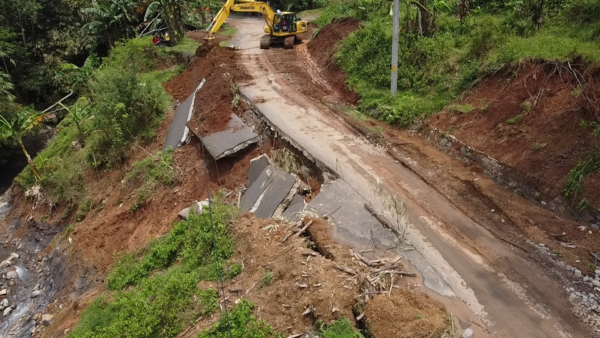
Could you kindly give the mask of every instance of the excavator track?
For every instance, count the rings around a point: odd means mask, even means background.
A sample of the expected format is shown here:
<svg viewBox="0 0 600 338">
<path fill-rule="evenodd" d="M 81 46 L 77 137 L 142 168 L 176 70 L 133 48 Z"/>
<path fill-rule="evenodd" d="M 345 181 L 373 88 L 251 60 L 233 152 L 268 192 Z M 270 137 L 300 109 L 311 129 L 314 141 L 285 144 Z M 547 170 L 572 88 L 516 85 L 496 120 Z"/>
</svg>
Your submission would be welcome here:
<svg viewBox="0 0 600 338">
<path fill-rule="evenodd" d="M 294 44 L 296 36 L 289 36 L 284 39 L 284 48 L 287 49 L 293 49 Z"/>
<path fill-rule="evenodd" d="M 262 36 L 260 40 L 260 49 L 269 49 L 270 45 L 271 36 L 267 34 L 263 36 Z"/>
</svg>

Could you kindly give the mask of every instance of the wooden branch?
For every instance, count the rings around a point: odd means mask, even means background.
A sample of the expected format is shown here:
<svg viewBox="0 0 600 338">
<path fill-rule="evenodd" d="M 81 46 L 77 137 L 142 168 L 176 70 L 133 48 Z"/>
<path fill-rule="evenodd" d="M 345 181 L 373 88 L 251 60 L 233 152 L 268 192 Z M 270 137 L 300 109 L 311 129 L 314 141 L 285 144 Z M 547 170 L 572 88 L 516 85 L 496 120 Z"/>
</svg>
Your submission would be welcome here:
<svg viewBox="0 0 600 338">
<path fill-rule="evenodd" d="M 339 270 L 347 273 L 353 276 L 357 274 L 357 272 L 347 267 L 341 265 L 333 264 L 333 267 Z"/>
<path fill-rule="evenodd" d="M 312 226 L 313 220 L 309 221 L 296 235 L 296 236 L 300 236 L 304 231 L 309 228 L 311 224 Z"/>
<path fill-rule="evenodd" d="M 368 266 L 372 266 L 372 262 L 368 259 L 361 255 L 351 250 L 352 253 L 357 259 L 361 261 Z"/>
<path fill-rule="evenodd" d="M 381 271 L 380 274 L 396 274 L 402 276 L 413 277 L 417 277 L 417 274 L 403 271 L 389 270 L 383 270 L 385 271 Z"/>
<path fill-rule="evenodd" d="M 365 203 L 364 205 L 365 209 L 371 213 L 383 226 L 393 231 L 398 237 L 402 237 L 402 234 L 396 229 L 381 215 L 372 207 L 369 205 Z"/>
</svg>

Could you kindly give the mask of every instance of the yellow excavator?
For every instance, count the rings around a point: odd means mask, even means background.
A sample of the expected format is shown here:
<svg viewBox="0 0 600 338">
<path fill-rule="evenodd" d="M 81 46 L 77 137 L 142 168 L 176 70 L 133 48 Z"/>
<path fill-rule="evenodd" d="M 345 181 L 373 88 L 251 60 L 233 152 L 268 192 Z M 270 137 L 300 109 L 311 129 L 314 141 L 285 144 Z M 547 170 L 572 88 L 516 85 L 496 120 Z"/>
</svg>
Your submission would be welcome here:
<svg viewBox="0 0 600 338">
<path fill-rule="evenodd" d="M 204 39 L 210 41 L 214 40 L 214 35 L 232 12 L 254 12 L 262 14 L 266 24 L 264 28 L 265 34 L 260 41 L 260 49 L 268 49 L 271 44 L 279 43 L 283 42 L 285 49 L 292 49 L 297 35 L 307 31 L 308 23 L 297 17 L 295 13 L 289 12 L 274 11 L 267 3 L 250 0 L 237 0 L 227 0 L 224 5 L 215 17 L 208 29 L 209 33 Z"/>
</svg>

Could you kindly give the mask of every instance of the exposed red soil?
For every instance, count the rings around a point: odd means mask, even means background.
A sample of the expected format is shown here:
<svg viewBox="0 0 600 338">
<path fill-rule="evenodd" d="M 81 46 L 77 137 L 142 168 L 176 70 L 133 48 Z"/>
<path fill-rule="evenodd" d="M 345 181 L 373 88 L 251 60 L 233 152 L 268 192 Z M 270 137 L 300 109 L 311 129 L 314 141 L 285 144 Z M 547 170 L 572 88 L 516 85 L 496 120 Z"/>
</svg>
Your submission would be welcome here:
<svg viewBox="0 0 600 338">
<path fill-rule="evenodd" d="M 194 117 L 190 122 L 192 127 L 197 127 L 199 120 L 201 124 L 203 136 L 216 132 L 226 130 L 232 113 L 240 115 L 246 108 L 243 102 L 233 107 L 234 95 L 232 88 L 232 82 L 247 80 L 248 76 L 244 68 L 238 65 L 239 57 L 233 49 L 216 47 L 209 53 L 204 56 L 194 58 L 192 65 L 181 74 L 166 84 L 165 89 L 182 103 L 198 86 L 202 80 L 206 78 L 206 84 L 197 94 L 194 107 Z M 205 46 L 199 46 L 199 50 Z"/>
<path fill-rule="evenodd" d="M 325 79 L 332 86 L 334 91 L 340 94 L 345 101 L 350 104 L 356 104 L 359 99 L 359 95 L 349 89 L 346 82 L 347 76 L 334 61 L 334 55 L 337 51 L 337 43 L 346 38 L 353 32 L 359 28 L 360 21 L 353 18 L 334 20 L 321 29 L 315 38 L 310 41 L 307 46 L 312 59 L 316 62 L 321 71 L 321 77 Z"/>
<path fill-rule="evenodd" d="M 442 337 L 448 325 L 446 318 L 446 311 L 443 305 L 422 293 L 403 290 L 393 290 L 392 295 L 379 295 L 367 303 L 365 309 L 365 318 L 367 329 L 373 338 L 419 338 Z"/>
<path fill-rule="evenodd" d="M 591 133 L 591 129 L 580 125 L 581 120 L 593 121 L 598 119 L 587 107 L 587 100 L 584 94 L 577 94 L 578 80 L 569 72 L 558 68 L 553 64 L 532 64 L 516 70 L 518 75 L 511 79 L 505 70 L 485 79 L 460 103 L 469 104 L 476 108 L 472 113 L 464 114 L 446 110 L 429 118 L 427 124 L 451 134 L 475 149 L 483 152 L 515 169 L 522 183 L 533 186 L 544 197 L 550 200 L 560 195 L 564 188 L 564 181 L 570 170 L 599 142 Z M 593 183 L 594 179 L 585 181 L 583 197 L 588 199 L 593 205 L 600 206 L 600 194 L 595 186 L 587 187 L 588 183 Z M 520 115 L 521 119 L 511 125 L 508 120 Z M 533 105 L 531 111 L 524 108 L 529 104 Z"/>
</svg>

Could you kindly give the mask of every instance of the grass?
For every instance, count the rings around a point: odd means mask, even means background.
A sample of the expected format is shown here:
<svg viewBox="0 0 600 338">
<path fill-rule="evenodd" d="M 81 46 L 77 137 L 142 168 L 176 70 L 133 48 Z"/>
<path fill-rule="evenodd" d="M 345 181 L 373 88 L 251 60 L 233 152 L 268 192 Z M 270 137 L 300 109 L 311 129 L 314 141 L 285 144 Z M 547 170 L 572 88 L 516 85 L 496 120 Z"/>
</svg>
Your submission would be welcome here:
<svg viewBox="0 0 600 338">
<path fill-rule="evenodd" d="M 137 195 L 135 203 L 131 207 L 130 211 L 134 212 L 146 204 L 151 195 L 161 186 L 172 187 L 179 183 L 179 178 L 178 173 L 173 169 L 172 149 L 169 149 L 164 152 L 160 151 L 153 155 L 145 159 L 134 164 L 131 170 L 126 177 L 126 181 L 128 185 L 137 187 Z"/>
<path fill-rule="evenodd" d="M 261 288 L 272 284 L 274 280 L 274 274 L 270 271 L 267 271 L 263 276 L 260 285 Z"/>
<path fill-rule="evenodd" d="M 309 21 L 313 21 L 315 20 L 323 13 L 325 9 L 323 8 L 315 8 L 317 9 L 313 9 L 302 11 L 298 13 L 297 12 L 297 17 L 299 17 L 304 20 L 306 20 L 305 17 L 313 18 L 315 18 Z"/>
<path fill-rule="evenodd" d="M 231 38 L 224 41 L 222 41 L 219 45 L 222 47 L 227 47 L 231 41 L 237 33 L 237 29 L 235 27 L 225 24 L 223 25 L 222 25 L 218 33 L 228 37 L 230 37 Z"/>
<path fill-rule="evenodd" d="M 231 236 L 230 227 L 237 214 L 234 207 L 215 202 L 213 206 L 213 217 L 217 241 L 215 246 L 213 242 L 210 214 L 192 215 L 188 220 L 176 223 L 168 235 L 155 241 L 139 252 L 123 255 L 108 276 L 108 288 L 114 291 L 105 296 L 97 298 L 82 315 L 79 323 L 69 337 L 73 338 L 90 337 L 173 337 L 185 327 L 193 323 L 199 316 L 211 314 L 219 309 L 217 291 L 210 289 L 200 289 L 196 286 L 200 280 L 215 280 L 222 269 L 222 261 L 228 259 L 233 251 L 233 240 Z"/>
<path fill-rule="evenodd" d="M 465 114 L 467 114 L 471 112 L 475 109 L 472 105 L 468 104 L 462 105 L 457 104 L 453 104 L 448 106 L 448 110 L 452 112 L 459 112 Z"/>
<path fill-rule="evenodd" d="M 319 329 L 319 334 L 324 338 L 361 338 L 363 337 L 350 323 L 346 318 L 341 318 L 334 322 Z"/>
<path fill-rule="evenodd" d="M 523 114 L 519 114 L 515 116 L 508 119 L 507 119 L 506 123 L 510 125 L 513 125 L 520 121 L 524 116 Z"/>
<path fill-rule="evenodd" d="M 229 323 L 225 316 L 221 316 L 221 320 L 210 329 L 200 333 L 196 338 L 229 338 L 231 330 L 231 336 L 235 338 L 265 338 L 270 337 L 279 338 L 283 338 L 284 336 L 276 332 L 268 325 L 261 320 L 257 320 L 253 314 L 254 304 L 246 299 L 242 299 L 239 303 L 234 306 L 229 316 Z"/>
</svg>

